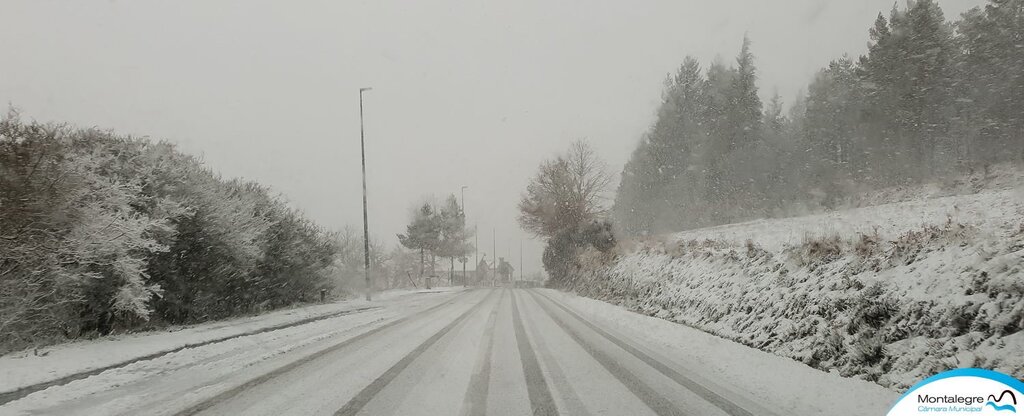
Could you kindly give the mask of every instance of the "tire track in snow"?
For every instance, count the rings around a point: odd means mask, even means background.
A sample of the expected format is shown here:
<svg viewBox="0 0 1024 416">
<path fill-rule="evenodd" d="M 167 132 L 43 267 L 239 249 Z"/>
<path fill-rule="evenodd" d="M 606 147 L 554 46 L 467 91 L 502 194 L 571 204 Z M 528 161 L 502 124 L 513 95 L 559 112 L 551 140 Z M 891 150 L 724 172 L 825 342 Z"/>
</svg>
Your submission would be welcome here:
<svg viewBox="0 0 1024 416">
<path fill-rule="evenodd" d="M 200 342 L 186 344 L 175 348 L 160 351 L 124 361 L 85 371 L 72 374 L 52 380 L 22 387 L 12 391 L 0 393 L 0 406 L 25 397 L 33 393 L 57 386 L 65 385 L 74 381 L 94 376 L 109 370 L 120 368 L 143 361 L 151 360 L 188 349 L 219 343 L 238 338 L 256 335 L 306 324 L 322 320 L 374 310 L 382 308 L 378 306 L 370 306 L 336 312 L 303 319 L 296 321 L 253 330 L 237 334 L 225 336 Z"/>
<path fill-rule="evenodd" d="M 535 352 L 531 346 L 525 330 L 517 303 L 517 297 L 514 289 L 511 293 L 513 324 L 523 370 L 527 385 L 527 391 L 534 416 L 549 415 L 555 416 L 559 414 L 550 390 L 545 379 Z"/>
<path fill-rule="evenodd" d="M 484 344 L 476 365 L 476 369 L 470 379 L 463 403 L 463 416 L 486 416 L 487 397 L 489 389 L 494 340 L 494 328 L 499 308 L 504 297 L 505 290 L 503 289 L 498 301 L 489 316 L 485 324 L 485 330 L 482 337 Z"/>
<path fill-rule="evenodd" d="M 753 416 L 753 413 L 701 384 L 685 376 L 674 369 L 628 343 L 616 336 L 612 335 L 555 300 L 540 292 L 529 290 L 531 296 L 542 298 L 559 308 L 592 330 L 642 361 L 683 387 L 691 391 L 732 416 Z M 758 415 L 770 415 L 766 409 L 758 409 Z M 543 302 L 537 301 L 541 306 L 547 310 Z"/>
<path fill-rule="evenodd" d="M 593 414 L 579 396 L 576 377 L 570 380 L 561 364 L 561 360 L 551 347 L 557 348 L 558 344 L 549 338 L 549 332 L 536 325 L 536 316 L 532 316 L 529 309 L 524 315 L 527 327 L 535 329 L 531 332 L 537 336 L 532 338 L 534 347 L 547 375 L 553 393 L 559 400 L 561 413 L 569 415 L 582 416 L 589 416 Z M 534 313 L 544 314 L 544 312 L 531 307 Z"/>
<path fill-rule="evenodd" d="M 533 297 L 549 317 L 593 358 L 654 412 L 660 416 L 674 416 L 687 415 L 683 411 L 644 382 L 637 376 L 617 361 L 611 356 L 583 339 L 579 332 L 569 326 L 564 320 L 551 310 L 549 306 Z M 532 291 L 528 293 L 533 295 Z"/>
<path fill-rule="evenodd" d="M 493 292 L 488 294 L 485 298 L 460 315 L 439 331 L 418 346 L 358 393 L 336 412 L 334 416 L 354 416 L 382 390 L 392 381 L 400 375 L 402 371 L 445 335 L 461 323 L 472 313 L 478 309 L 492 297 Z"/>
<path fill-rule="evenodd" d="M 305 364 L 323 356 L 342 349 L 385 330 L 406 322 L 423 318 L 427 315 L 453 303 L 466 292 L 413 315 L 409 315 L 384 324 L 380 326 L 347 339 L 341 342 L 291 362 L 233 388 L 191 406 L 174 414 L 176 416 L 188 416 L 197 414 L 228 400 L 247 390 L 295 369 Z"/>
</svg>

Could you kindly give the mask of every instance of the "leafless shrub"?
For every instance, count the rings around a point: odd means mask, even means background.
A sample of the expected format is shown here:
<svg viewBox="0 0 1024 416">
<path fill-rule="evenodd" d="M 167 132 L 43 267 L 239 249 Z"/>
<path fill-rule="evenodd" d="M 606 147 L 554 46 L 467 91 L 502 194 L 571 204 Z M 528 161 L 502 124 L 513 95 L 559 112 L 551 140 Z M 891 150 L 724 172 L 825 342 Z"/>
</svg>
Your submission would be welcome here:
<svg viewBox="0 0 1024 416">
<path fill-rule="evenodd" d="M 887 259 L 892 265 L 901 264 L 908 265 L 916 261 L 919 254 L 937 243 L 944 245 L 965 241 L 970 237 L 972 229 L 964 224 L 954 222 L 950 219 L 943 225 L 928 225 L 919 230 L 908 231 L 891 242 L 887 255 Z"/>
<path fill-rule="evenodd" d="M 838 235 L 822 236 L 815 237 L 807 235 L 800 247 L 800 251 L 802 263 L 828 263 L 837 259 L 842 255 L 842 242 Z"/>
<path fill-rule="evenodd" d="M 871 234 L 866 234 L 860 233 L 854 245 L 854 253 L 859 257 L 866 258 L 875 254 L 878 252 L 881 242 L 881 238 L 878 233 L 876 227 Z"/>
</svg>

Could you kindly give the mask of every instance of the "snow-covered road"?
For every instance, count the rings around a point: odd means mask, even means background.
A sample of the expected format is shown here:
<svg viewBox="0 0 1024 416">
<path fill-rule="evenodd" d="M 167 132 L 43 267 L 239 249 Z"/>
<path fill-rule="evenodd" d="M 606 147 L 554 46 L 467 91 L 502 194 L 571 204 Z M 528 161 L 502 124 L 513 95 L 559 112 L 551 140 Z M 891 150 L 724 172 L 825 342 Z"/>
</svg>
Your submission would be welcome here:
<svg viewBox="0 0 1024 416">
<path fill-rule="evenodd" d="M 531 414 L 714 415 L 836 414 L 836 404 L 843 414 L 882 414 L 897 395 L 872 384 L 822 373 L 798 363 L 741 346 L 686 327 L 627 312 L 621 308 L 549 290 L 481 289 L 416 296 L 384 307 L 186 349 L 38 391 L 0 407 L 0 414 L 179 415 L 520 415 Z"/>
</svg>

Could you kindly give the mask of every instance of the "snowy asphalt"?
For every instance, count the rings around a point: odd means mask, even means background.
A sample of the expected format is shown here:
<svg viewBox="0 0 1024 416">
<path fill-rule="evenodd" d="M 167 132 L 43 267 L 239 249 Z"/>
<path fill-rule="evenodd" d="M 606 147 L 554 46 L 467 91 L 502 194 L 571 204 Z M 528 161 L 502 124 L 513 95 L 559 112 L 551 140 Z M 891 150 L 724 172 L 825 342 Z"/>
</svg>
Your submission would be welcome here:
<svg viewBox="0 0 1024 416">
<path fill-rule="evenodd" d="M 765 415 L 774 414 L 756 401 L 692 379 L 677 362 L 609 328 L 603 328 L 543 291 L 495 288 L 444 294 L 409 304 L 392 314 L 372 311 L 337 318 L 344 329 L 311 342 L 291 338 L 310 338 L 311 331 L 296 330 L 275 338 L 258 338 L 200 347 L 193 354 L 150 366 L 134 366 L 96 376 L 111 379 L 105 384 L 81 380 L 54 388 L 54 392 L 43 391 L 0 408 L 0 414 L 131 414 L 194 415 L 464 415 Z"/>
</svg>

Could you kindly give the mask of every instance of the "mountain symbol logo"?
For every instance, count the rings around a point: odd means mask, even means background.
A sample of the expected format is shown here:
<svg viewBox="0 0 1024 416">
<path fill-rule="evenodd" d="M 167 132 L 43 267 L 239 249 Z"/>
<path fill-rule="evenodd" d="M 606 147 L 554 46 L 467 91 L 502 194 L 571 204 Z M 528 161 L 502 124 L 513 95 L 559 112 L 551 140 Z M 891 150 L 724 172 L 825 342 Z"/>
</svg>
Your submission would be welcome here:
<svg viewBox="0 0 1024 416">
<path fill-rule="evenodd" d="M 1014 393 L 1009 390 L 1004 390 L 997 398 L 992 393 L 988 397 L 988 401 L 985 405 L 991 407 L 997 411 L 1009 411 L 1013 413 L 1016 413 L 1015 405 L 1017 405 L 1017 401 Z M 1006 402 L 1012 402 L 1012 404 L 996 404 L 1002 402 L 1007 394 L 1009 397 Z"/>
</svg>

